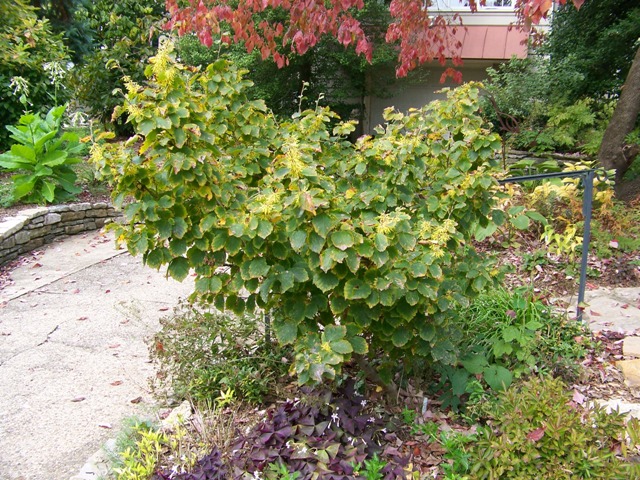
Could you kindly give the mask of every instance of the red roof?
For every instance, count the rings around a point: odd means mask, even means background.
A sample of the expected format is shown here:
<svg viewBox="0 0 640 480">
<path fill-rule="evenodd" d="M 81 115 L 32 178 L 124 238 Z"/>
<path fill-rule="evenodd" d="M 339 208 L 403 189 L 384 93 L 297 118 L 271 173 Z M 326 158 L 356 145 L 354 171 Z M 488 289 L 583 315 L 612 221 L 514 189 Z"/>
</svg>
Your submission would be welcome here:
<svg viewBox="0 0 640 480">
<path fill-rule="evenodd" d="M 527 57 L 527 43 L 528 33 L 515 27 L 503 26 L 493 26 L 471 25 L 463 28 L 459 28 L 456 33 L 456 37 L 463 43 L 461 59 L 509 59 L 514 55 L 521 59 Z"/>
</svg>

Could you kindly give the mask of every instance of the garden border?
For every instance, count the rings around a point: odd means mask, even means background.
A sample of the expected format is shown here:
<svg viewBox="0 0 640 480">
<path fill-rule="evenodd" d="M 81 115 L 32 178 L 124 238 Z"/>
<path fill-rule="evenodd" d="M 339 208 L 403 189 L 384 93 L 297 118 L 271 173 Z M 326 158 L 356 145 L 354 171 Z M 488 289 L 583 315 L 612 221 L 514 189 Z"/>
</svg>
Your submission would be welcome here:
<svg viewBox="0 0 640 480">
<path fill-rule="evenodd" d="M 103 202 L 95 203 L 79 203 L 30 208 L 19 212 L 16 216 L 9 217 L 0 222 L 0 266 L 5 264 L 21 255 L 52 242 L 57 239 L 101 228 L 106 224 L 122 216 L 112 205 Z"/>
</svg>

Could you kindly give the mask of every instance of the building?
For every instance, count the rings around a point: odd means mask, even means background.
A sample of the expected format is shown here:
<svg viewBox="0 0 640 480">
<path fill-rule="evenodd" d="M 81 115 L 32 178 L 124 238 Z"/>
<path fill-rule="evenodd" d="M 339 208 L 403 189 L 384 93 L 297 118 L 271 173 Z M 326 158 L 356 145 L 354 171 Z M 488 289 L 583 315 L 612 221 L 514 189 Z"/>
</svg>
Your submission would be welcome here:
<svg viewBox="0 0 640 480">
<path fill-rule="evenodd" d="M 462 42 L 461 56 L 465 64 L 458 69 L 462 72 L 464 81 L 480 81 L 487 78 L 486 69 L 508 60 L 512 57 L 525 58 L 527 54 L 527 33 L 514 26 L 517 20 L 512 4 L 512 0 L 487 0 L 486 5 L 479 7 L 477 12 L 471 13 L 466 0 L 433 0 L 434 15 L 452 16 L 459 15 L 465 27 L 457 29 L 456 38 Z M 370 134 L 376 125 L 383 123 L 382 114 L 385 108 L 392 106 L 401 111 L 405 111 L 412 107 L 418 108 L 442 95 L 437 92 L 444 87 L 457 85 L 449 78 L 443 85 L 439 80 L 445 68 L 435 61 L 418 68 L 405 79 L 398 79 L 386 88 L 375 86 L 370 91 L 384 92 L 376 96 L 369 96 L 364 99 L 363 131 Z M 393 76 L 393 71 L 386 71 L 374 77 L 379 80 Z"/>
</svg>

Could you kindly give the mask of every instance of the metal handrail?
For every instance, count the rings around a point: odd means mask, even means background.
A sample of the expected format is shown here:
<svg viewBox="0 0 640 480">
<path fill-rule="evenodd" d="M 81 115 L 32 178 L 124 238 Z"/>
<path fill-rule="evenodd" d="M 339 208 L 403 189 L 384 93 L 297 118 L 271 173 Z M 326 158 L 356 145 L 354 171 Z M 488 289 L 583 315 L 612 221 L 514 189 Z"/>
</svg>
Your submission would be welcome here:
<svg viewBox="0 0 640 480">
<path fill-rule="evenodd" d="M 578 301 L 576 309 L 576 317 L 579 322 L 583 320 L 584 301 L 585 297 L 588 256 L 591 232 L 591 223 L 593 199 L 593 185 L 596 171 L 591 169 L 569 172 L 557 172 L 518 176 L 498 180 L 499 184 L 514 183 L 521 183 L 527 181 L 539 181 L 554 178 L 581 178 L 584 186 L 583 203 L 582 208 L 584 220 L 584 226 L 579 290 L 578 295 Z"/>
</svg>

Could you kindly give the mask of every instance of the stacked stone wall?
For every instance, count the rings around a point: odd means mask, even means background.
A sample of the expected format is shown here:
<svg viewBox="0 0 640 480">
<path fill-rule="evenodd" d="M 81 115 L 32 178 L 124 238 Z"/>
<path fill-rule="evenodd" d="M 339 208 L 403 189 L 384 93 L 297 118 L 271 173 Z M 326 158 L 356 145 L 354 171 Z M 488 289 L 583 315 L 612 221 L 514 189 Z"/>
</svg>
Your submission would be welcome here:
<svg viewBox="0 0 640 480">
<path fill-rule="evenodd" d="M 60 238 L 102 228 L 107 223 L 121 217 L 121 213 L 117 211 L 107 203 L 81 203 L 77 204 L 59 205 L 44 207 L 39 207 L 21 211 L 15 216 L 4 219 L 0 224 L 0 266 L 22 255 Z"/>
</svg>

